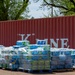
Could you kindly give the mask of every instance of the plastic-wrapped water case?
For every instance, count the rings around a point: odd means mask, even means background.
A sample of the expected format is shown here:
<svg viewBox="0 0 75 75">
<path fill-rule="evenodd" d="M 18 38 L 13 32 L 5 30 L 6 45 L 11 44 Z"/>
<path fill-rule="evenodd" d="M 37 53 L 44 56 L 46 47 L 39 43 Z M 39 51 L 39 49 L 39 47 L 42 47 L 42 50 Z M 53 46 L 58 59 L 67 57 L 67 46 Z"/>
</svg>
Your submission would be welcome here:
<svg viewBox="0 0 75 75">
<path fill-rule="evenodd" d="M 46 51 L 50 51 L 50 44 L 49 46 L 48 44 L 44 46 L 44 50 Z"/>
<path fill-rule="evenodd" d="M 75 59 L 75 55 L 71 55 L 71 58 L 74 59 Z"/>
<path fill-rule="evenodd" d="M 55 61 L 51 61 L 51 66 L 54 65 L 58 65 L 58 61 L 54 60 Z"/>
<path fill-rule="evenodd" d="M 58 69 L 58 65 L 51 65 L 51 69 L 53 70 L 57 70 Z"/>
<path fill-rule="evenodd" d="M 42 55 L 42 60 L 50 60 L 50 57 L 47 55 Z"/>
<path fill-rule="evenodd" d="M 59 57 L 53 56 L 49 58 L 53 61 L 55 60 L 58 61 L 59 59 Z"/>
<path fill-rule="evenodd" d="M 51 56 L 59 56 L 60 52 L 59 49 L 55 48 L 51 48 L 50 51 Z"/>
<path fill-rule="evenodd" d="M 59 60 L 58 63 L 58 65 L 65 65 L 65 61 L 63 61 Z"/>
<path fill-rule="evenodd" d="M 29 45 L 30 49 L 35 49 L 39 47 L 37 44 L 31 44 L 33 45 Z"/>
<path fill-rule="evenodd" d="M 46 66 L 45 65 L 45 70 L 50 70 L 50 65 Z"/>
<path fill-rule="evenodd" d="M 75 49 L 70 49 L 71 51 L 71 55 L 75 55 Z"/>
<path fill-rule="evenodd" d="M 47 39 L 42 40 L 36 39 L 36 44 L 41 45 L 46 45 L 48 41 Z"/>
<path fill-rule="evenodd" d="M 25 60 L 31 60 L 32 56 L 31 55 L 27 55 L 23 57 Z"/>
<path fill-rule="evenodd" d="M 23 40 L 18 40 L 16 43 L 16 45 L 24 47 L 22 46 L 28 46 L 30 42 L 27 40 L 25 40 L 21 41 Z"/>
<path fill-rule="evenodd" d="M 46 66 L 50 66 L 50 62 L 52 62 L 50 60 L 46 60 L 45 62 L 44 60 L 44 65 Z"/>
<path fill-rule="evenodd" d="M 34 60 L 36 61 L 32 60 L 31 63 L 32 66 L 37 66 L 38 64 L 38 60 Z"/>
<path fill-rule="evenodd" d="M 42 55 L 49 55 L 50 53 L 50 51 L 42 51 Z"/>
<path fill-rule="evenodd" d="M 31 66 L 31 70 L 38 70 L 38 66 L 37 65 L 35 66 Z"/>
<path fill-rule="evenodd" d="M 41 65 L 39 66 L 44 65 L 44 60 L 39 60 L 38 63 L 38 65 Z"/>
<path fill-rule="evenodd" d="M 70 56 L 71 55 L 71 51 L 65 51 L 65 55 Z"/>
<path fill-rule="evenodd" d="M 36 56 L 32 56 L 31 60 L 39 60 L 39 56 L 35 55 Z"/>
<path fill-rule="evenodd" d="M 65 65 L 59 65 L 58 64 L 57 69 L 65 69 Z"/>
<path fill-rule="evenodd" d="M 75 59 L 75 50 L 73 50 L 72 49 L 71 54 L 72 59 Z"/>
<path fill-rule="evenodd" d="M 38 55 L 42 55 L 42 52 L 44 51 L 38 51 Z"/>
<path fill-rule="evenodd" d="M 65 64 L 65 68 L 67 68 L 68 69 L 73 67 L 72 63 L 70 64 Z"/>
<path fill-rule="evenodd" d="M 59 55 L 59 60 L 64 61 L 66 60 L 66 56 L 64 55 Z"/>
<path fill-rule="evenodd" d="M 72 59 L 72 64 L 75 69 L 75 59 Z"/>
<path fill-rule="evenodd" d="M 36 49 L 32 49 L 31 52 L 32 55 L 41 55 L 43 50 L 43 49 L 44 48 L 40 47 Z"/>
<path fill-rule="evenodd" d="M 60 51 L 59 53 L 59 51 L 56 51 L 51 53 L 53 57 L 54 56 L 59 56 Z"/>
<path fill-rule="evenodd" d="M 34 50 L 30 52 L 32 53 L 30 54 L 34 55 L 38 55 L 38 51 L 36 50 Z"/>
<path fill-rule="evenodd" d="M 38 65 L 38 70 L 45 70 L 44 67 L 44 65 Z"/>
</svg>

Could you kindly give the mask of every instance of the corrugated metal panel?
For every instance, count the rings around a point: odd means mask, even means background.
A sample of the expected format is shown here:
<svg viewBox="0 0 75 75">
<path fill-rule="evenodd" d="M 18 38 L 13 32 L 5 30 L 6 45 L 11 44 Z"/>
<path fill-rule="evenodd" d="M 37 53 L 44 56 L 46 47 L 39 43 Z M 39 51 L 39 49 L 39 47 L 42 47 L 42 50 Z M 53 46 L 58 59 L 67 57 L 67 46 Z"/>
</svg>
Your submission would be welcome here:
<svg viewBox="0 0 75 75">
<path fill-rule="evenodd" d="M 33 34 L 27 39 L 29 39 L 31 43 L 35 43 L 36 41 L 36 39 L 43 39 L 47 38 L 48 39 L 48 43 L 52 43 L 50 41 L 50 39 L 54 39 L 54 41 L 57 41 L 58 38 L 58 43 L 60 48 L 61 46 L 61 42 L 62 40 L 60 39 L 68 38 L 68 44 L 70 47 L 71 48 L 75 48 L 75 33 L 74 35 L 75 29 L 75 16 L 66 16 L 68 17 L 63 17 L 47 18 L 40 19 L 24 20 L 8 21 L 4 21 L 2 22 L 1 20 L 0 25 L 0 44 L 2 44 L 6 46 L 14 45 L 16 42 L 16 41 L 21 39 L 21 37 L 17 35 L 20 34 L 25 34 L 26 37 L 26 34 Z M 36 35 L 33 35 L 34 34 Z"/>
</svg>

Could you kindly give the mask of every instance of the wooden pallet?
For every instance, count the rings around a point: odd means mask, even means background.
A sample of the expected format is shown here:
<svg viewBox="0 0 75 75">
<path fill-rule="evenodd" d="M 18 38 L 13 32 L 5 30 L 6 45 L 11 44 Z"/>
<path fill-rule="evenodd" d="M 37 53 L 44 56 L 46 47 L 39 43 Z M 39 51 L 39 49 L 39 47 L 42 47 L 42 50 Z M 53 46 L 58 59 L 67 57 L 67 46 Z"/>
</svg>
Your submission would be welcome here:
<svg viewBox="0 0 75 75">
<path fill-rule="evenodd" d="M 52 70 L 25 70 L 25 72 L 32 73 L 40 73 L 38 74 L 43 73 L 52 73 Z"/>
<path fill-rule="evenodd" d="M 64 72 L 73 71 L 73 68 L 69 68 L 71 69 L 61 69 L 53 70 L 53 72 Z"/>
</svg>

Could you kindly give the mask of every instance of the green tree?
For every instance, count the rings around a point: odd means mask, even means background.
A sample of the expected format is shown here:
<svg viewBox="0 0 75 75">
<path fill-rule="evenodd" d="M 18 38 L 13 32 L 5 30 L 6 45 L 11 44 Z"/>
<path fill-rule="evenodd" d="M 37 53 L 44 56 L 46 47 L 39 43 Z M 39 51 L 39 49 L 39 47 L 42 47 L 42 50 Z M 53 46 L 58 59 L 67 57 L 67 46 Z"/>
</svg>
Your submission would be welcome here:
<svg viewBox="0 0 75 75">
<path fill-rule="evenodd" d="M 43 0 L 44 2 L 44 6 L 52 6 L 58 8 L 59 8 L 60 12 L 61 13 L 65 15 L 75 15 L 75 0 Z"/>
<path fill-rule="evenodd" d="M 16 20 L 20 18 L 24 18 L 22 15 L 25 10 L 26 12 L 26 9 L 29 3 L 29 0 L 0 0 L 0 20 Z"/>
<path fill-rule="evenodd" d="M 41 6 L 42 7 L 47 7 L 51 14 L 51 10 L 49 9 L 53 8 L 51 7 L 58 8 L 61 14 L 66 15 L 75 15 L 75 0 L 42 0 L 43 2 Z M 41 0 L 34 0 L 36 2 Z"/>
</svg>

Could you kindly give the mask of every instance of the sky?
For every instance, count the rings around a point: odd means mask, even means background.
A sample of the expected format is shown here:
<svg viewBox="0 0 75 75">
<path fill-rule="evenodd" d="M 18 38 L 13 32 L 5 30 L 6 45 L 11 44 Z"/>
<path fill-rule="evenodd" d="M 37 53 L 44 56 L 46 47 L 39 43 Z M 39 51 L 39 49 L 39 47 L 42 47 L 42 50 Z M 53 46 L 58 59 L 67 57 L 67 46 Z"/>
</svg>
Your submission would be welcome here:
<svg viewBox="0 0 75 75">
<path fill-rule="evenodd" d="M 48 12 L 48 10 L 44 10 L 44 11 L 40 9 L 39 8 L 42 2 L 42 0 L 41 0 L 36 3 L 35 3 L 31 0 L 31 5 L 30 3 L 29 7 L 30 13 L 28 14 L 33 16 L 31 17 L 40 18 L 44 17 L 43 13 L 44 14 L 47 14 Z"/>
<path fill-rule="evenodd" d="M 48 13 L 50 15 L 51 10 L 49 9 L 48 11 L 45 7 L 45 10 L 42 10 L 39 8 L 42 3 L 43 0 L 40 0 L 36 3 L 33 2 L 33 0 L 29 0 L 31 1 L 31 4 L 29 6 L 29 11 L 30 9 L 29 15 L 31 15 L 31 17 L 38 18 L 44 18 L 45 16 L 44 15 L 48 16 Z M 57 8 L 53 8 L 53 12 L 57 11 L 56 12 L 57 14 L 61 16 L 62 16 Z M 55 14 L 54 12 L 53 14 Z"/>
</svg>

